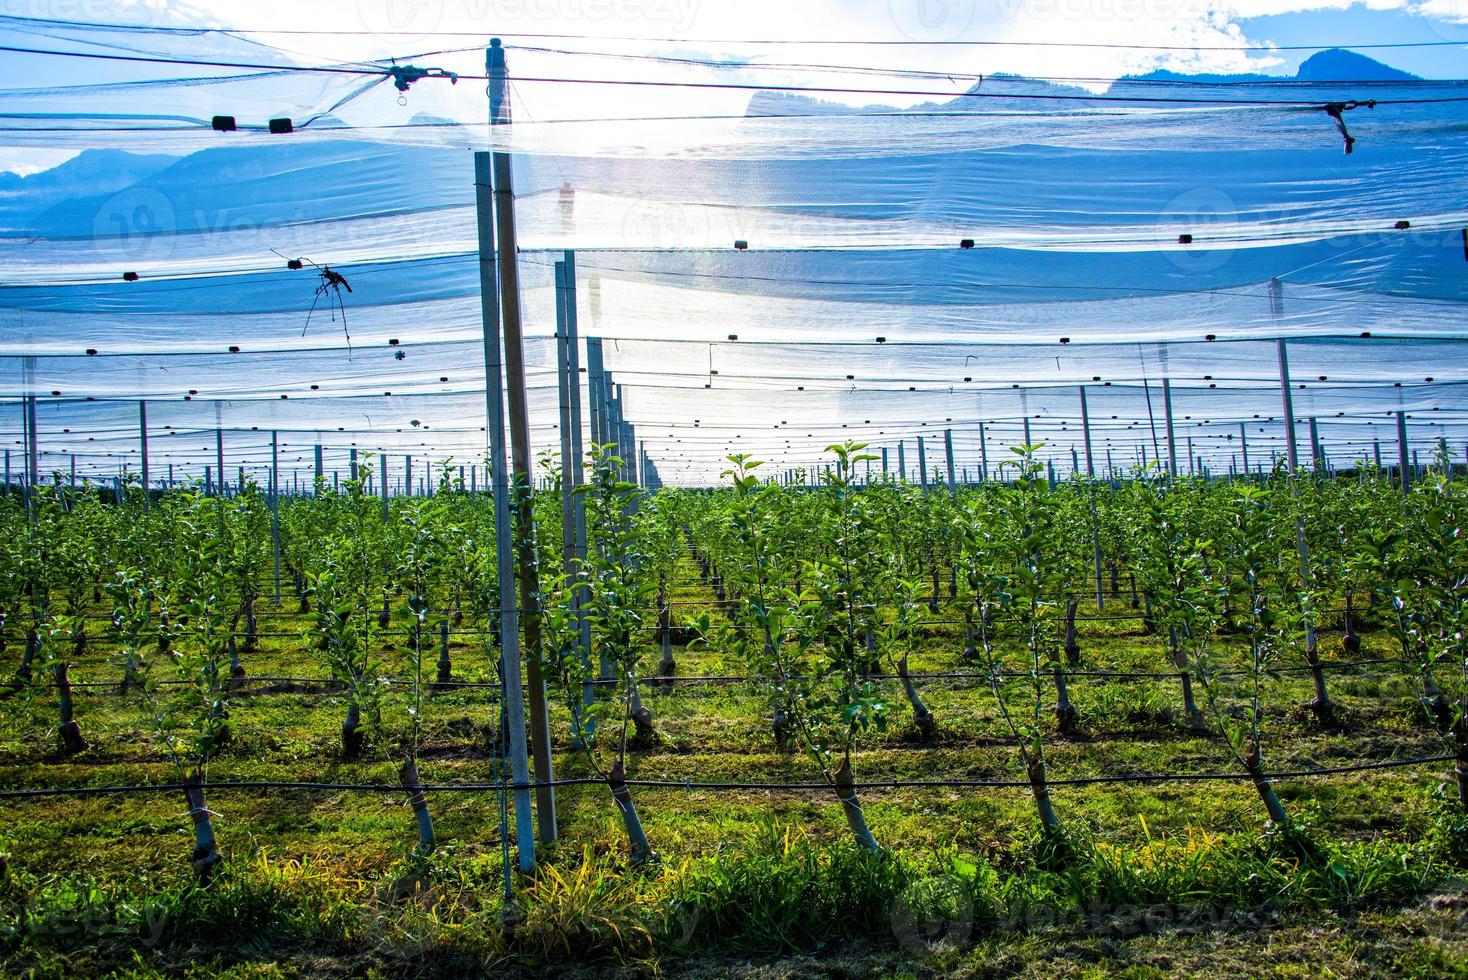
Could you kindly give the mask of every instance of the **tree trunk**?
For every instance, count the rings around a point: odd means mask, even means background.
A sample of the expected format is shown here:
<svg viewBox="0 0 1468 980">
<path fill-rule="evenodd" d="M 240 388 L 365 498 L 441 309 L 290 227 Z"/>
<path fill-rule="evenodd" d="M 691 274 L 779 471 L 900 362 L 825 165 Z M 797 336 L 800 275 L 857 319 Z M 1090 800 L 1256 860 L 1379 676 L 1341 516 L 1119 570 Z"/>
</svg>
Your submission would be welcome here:
<svg viewBox="0 0 1468 980">
<path fill-rule="evenodd" d="M 1185 714 L 1188 725 L 1192 727 L 1199 727 L 1203 721 L 1203 716 L 1196 703 L 1187 657 L 1178 642 L 1176 628 L 1169 627 L 1169 646 L 1173 664 L 1180 672 Z"/>
<path fill-rule="evenodd" d="M 203 884 L 209 884 L 223 859 L 218 851 L 211 822 L 211 813 L 206 807 L 201 775 L 196 772 L 186 781 L 185 796 L 188 814 L 193 821 L 195 842 L 191 857 L 191 863 L 196 875 Z"/>
<path fill-rule="evenodd" d="M 1329 697 L 1327 690 L 1325 677 L 1318 654 L 1317 635 L 1313 626 L 1307 627 L 1306 644 L 1306 659 L 1310 668 L 1316 697 L 1309 705 L 1319 724 L 1326 726 L 1335 725 L 1337 718 L 1336 707 Z"/>
<path fill-rule="evenodd" d="M 908 658 L 906 654 L 895 665 L 904 690 L 913 711 L 915 723 L 923 740 L 931 740 L 936 734 L 936 722 L 933 715 L 920 698 L 911 680 L 908 670 Z"/>
<path fill-rule="evenodd" d="M 1080 661 L 1080 650 L 1076 630 L 1076 622 L 1079 600 L 1074 597 L 1068 597 L 1066 605 L 1064 623 L 1064 650 L 1068 664 L 1077 665 Z"/>
<path fill-rule="evenodd" d="M 248 653 L 256 650 L 258 646 L 258 623 L 256 613 L 256 606 L 257 596 L 251 591 L 245 598 L 245 625 L 244 648 Z"/>
<path fill-rule="evenodd" d="M 1060 831 L 1060 823 L 1053 809 L 1048 787 L 1046 766 L 1042 758 L 1034 757 L 1027 762 L 1027 771 L 1033 797 L 1042 827 L 1047 835 Z"/>
<path fill-rule="evenodd" d="M 1246 770 L 1269 815 L 1269 819 L 1275 824 L 1282 827 L 1288 823 L 1288 817 L 1272 785 L 1263 774 L 1257 743 L 1252 743 L 1247 749 L 1244 761 Z"/>
<path fill-rule="evenodd" d="M 60 723 L 59 733 L 62 753 L 71 756 L 87 749 L 87 744 L 75 719 L 68 662 L 60 661 L 53 666 L 53 674 L 58 694 L 59 719 Z"/>
<path fill-rule="evenodd" d="M 1057 701 L 1054 710 L 1056 717 L 1059 732 L 1064 735 L 1071 735 L 1076 731 L 1077 713 L 1068 696 L 1068 689 L 1064 669 L 1058 666 L 1053 669 L 1053 676 L 1056 689 Z"/>
<path fill-rule="evenodd" d="M 364 746 L 365 734 L 360 727 L 360 708 L 355 702 L 348 706 L 346 718 L 341 728 L 342 753 L 345 758 L 353 759 L 359 756 Z"/>
<path fill-rule="evenodd" d="M 964 617 L 964 640 L 963 657 L 967 660 L 976 660 L 979 654 L 976 644 L 974 625 L 971 610 L 965 608 Z"/>
<path fill-rule="evenodd" d="M 445 621 L 440 623 L 439 638 L 439 657 L 437 663 L 436 683 L 443 685 L 449 685 L 453 682 L 452 671 L 452 665 L 449 650 L 449 623 Z"/>
<path fill-rule="evenodd" d="M 228 640 L 228 652 L 230 663 L 230 680 L 228 684 L 228 690 L 232 692 L 238 689 L 243 683 L 246 677 L 246 673 L 239 656 L 235 638 L 232 634 Z"/>
<path fill-rule="evenodd" d="M 642 745 L 650 744 L 656 741 L 656 732 L 653 722 L 653 713 L 641 701 L 639 693 L 634 685 L 630 697 L 630 717 L 634 724 L 637 741 Z"/>
<path fill-rule="evenodd" d="M 1359 654 L 1361 646 L 1359 636 L 1355 633 L 1356 619 L 1354 612 L 1353 590 L 1347 589 L 1345 593 L 1345 601 L 1342 643 L 1342 649 L 1345 655 L 1353 657 Z"/>
<path fill-rule="evenodd" d="M 620 813 L 629 842 L 631 863 L 635 865 L 659 862 L 659 856 L 651 847 L 634 804 L 629 788 L 626 783 L 624 766 L 620 758 L 612 768 L 608 780 L 613 799 Z"/>
<path fill-rule="evenodd" d="M 845 760 L 835 775 L 835 789 L 854 841 L 858 847 L 869 852 L 875 853 L 881 850 L 867 825 L 864 814 L 859 803 L 849 762 Z"/>
<path fill-rule="evenodd" d="M 414 814 L 419 836 L 418 852 L 421 856 L 429 854 L 435 849 L 436 843 L 432 821 L 427 806 L 416 765 L 413 760 L 407 760 L 399 769 L 400 782 L 407 793 L 410 805 Z"/>
<path fill-rule="evenodd" d="M 670 693 L 673 687 L 672 677 L 676 674 L 676 662 L 672 653 L 671 614 L 665 587 L 660 584 L 658 596 L 658 632 L 661 649 L 661 657 L 657 671 L 660 678 L 667 678 L 658 682 L 657 688 L 664 693 Z"/>
</svg>

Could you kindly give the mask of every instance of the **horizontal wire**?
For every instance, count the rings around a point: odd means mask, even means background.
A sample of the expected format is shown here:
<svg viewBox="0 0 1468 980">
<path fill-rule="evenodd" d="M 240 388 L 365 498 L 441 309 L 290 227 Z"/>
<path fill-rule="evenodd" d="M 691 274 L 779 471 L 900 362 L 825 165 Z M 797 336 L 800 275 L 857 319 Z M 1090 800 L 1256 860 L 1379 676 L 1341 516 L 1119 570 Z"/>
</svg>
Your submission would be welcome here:
<svg viewBox="0 0 1468 980">
<path fill-rule="evenodd" d="M 310 791 L 394 793 L 405 792 L 405 786 L 383 783 L 346 783 L 263 781 L 184 782 L 106 786 L 78 786 L 0 790 L 0 799 L 22 799 L 67 796 L 120 795 L 181 791 L 198 789 L 203 791 L 276 789 Z M 1250 773 L 1205 772 L 1201 773 L 1152 773 L 1046 779 L 1046 785 L 1053 787 L 1175 782 L 1219 781 L 1232 782 L 1254 780 Z M 836 787 L 830 782 L 757 782 L 627 779 L 625 786 L 695 790 L 831 791 Z M 487 792 L 520 791 L 577 786 L 608 786 L 608 779 L 581 777 L 519 783 L 506 782 L 426 784 L 415 788 L 422 792 Z M 1282 771 L 1260 775 L 1264 781 L 1319 777 L 1377 770 L 1413 767 L 1455 760 L 1453 755 L 1438 755 L 1334 767 Z M 850 784 L 852 789 L 1033 788 L 1030 780 L 947 779 L 943 780 L 890 780 L 860 781 Z"/>
<path fill-rule="evenodd" d="M 1348 42 L 1247 45 L 1189 45 L 984 39 L 964 40 L 829 38 L 804 39 L 785 37 L 729 38 L 668 37 L 559 32 L 480 31 L 430 30 L 404 30 L 328 29 L 139 25 L 29 17 L 5 17 L 9 20 L 57 28 L 98 29 L 122 33 L 196 36 L 207 33 L 276 35 L 392 37 L 513 38 L 691 44 L 741 44 L 767 46 L 1035 47 L 1046 48 L 1088 48 L 1130 50 L 1262 52 L 1285 51 L 1316 51 L 1334 48 L 1381 49 L 1431 48 L 1448 46 L 1461 47 L 1468 41 L 1448 41 Z"/>
<path fill-rule="evenodd" d="M 984 100 L 998 99 L 1072 102 L 1291 108 L 1319 110 L 1324 108 L 1325 100 L 1200 99 L 1141 96 L 1074 95 L 1058 93 L 1025 93 L 1007 94 L 976 91 L 953 92 L 892 88 L 859 88 L 831 86 L 765 85 L 751 83 L 583 78 L 552 76 L 513 76 L 514 83 L 570 84 L 649 88 L 682 88 L 762 92 L 806 92 L 822 94 L 889 95 Z M 235 61 L 167 58 L 157 56 L 65 51 L 0 44 L 0 51 L 15 53 L 83 59 L 248 69 L 274 73 L 320 73 L 391 77 L 391 70 L 339 66 L 284 66 Z M 1373 99 L 1377 106 L 1468 102 L 1468 95 L 1412 99 Z M 491 82 L 490 75 L 460 74 L 458 79 Z"/>
</svg>

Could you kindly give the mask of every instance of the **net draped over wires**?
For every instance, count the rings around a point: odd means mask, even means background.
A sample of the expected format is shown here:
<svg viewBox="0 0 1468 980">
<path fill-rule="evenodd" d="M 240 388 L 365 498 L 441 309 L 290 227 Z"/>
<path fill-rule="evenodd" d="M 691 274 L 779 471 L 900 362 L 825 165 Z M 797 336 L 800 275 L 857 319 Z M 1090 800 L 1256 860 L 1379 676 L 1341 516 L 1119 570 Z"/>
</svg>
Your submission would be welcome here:
<svg viewBox="0 0 1468 980">
<path fill-rule="evenodd" d="M 537 448 L 558 446 L 553 264 L 574 249 L 580 335 L 599 339 L 626 418 L 662 482 L 713 483 L 733 448 L 767 460 L 772 474 L 822 464 L 828 443 L 850 437 L 903 453 L 912 476 L 922 435 L 929 469 L 943 466 L 943 431 L 951 431 L 956 469 L 974 478 L 1028 431 L 1061 476 L 1084 464 L 1079 391 L 1085 387 L 1097 469 L 1168 455 L 1161 384 L 1168 383 L 1179 468 L 1240 466 L 1243 439 L 1255 469 L 1284 450 L 1276 338 L 1287 338 L 1296 418 L 1315 420 L 1327 459 L 1345 466 L 1396 440 L 1394 413 L 1406 412 L 1414 447 L 1462 452 L 1468 439 L 1467 212 L 1459 178 L 1468 160 L 1468 83 L 1385 80 L 1204 83 L 1168 75 L 1101 85 L 991 77 L 953 82 L 898 73 L 846 75 L 853 91 L 933 93 L 913 110 L 851 109 L 814 81 L 767 88 L 739 63 L 587 62 L 537 42 L 507 40 L 514 89 L 680 82 L 669 119 L 640 115 L 642 88 L 627 86 L 623 118 L 533 118 L 517 108 L 513 125 L 488 127 L 482 50 L 472 38 L 424 39 L 395 62 L 323 62 L 227 32 L 121 29 L 0 17 L 0 136 L 12 147 L 84 152 L 49 171 L 0 178 L 0 434 L 12 452 L 22 445 L 21 395 L 36 395 L 40 469 L 109 477 L 138 462 L 137 401 L 147 401 L 152 476 L 198 477 L 215 458 L 214 429 L 223 429 L 230 467 L 265 468 L 278 431 L 283 485 L 309 477 L 315 444 L 340 468 L 348 448 L 474 463 L 486 444 L 471 148 L 514 153 L 532 440 Z M 352 293 L 311 313 L 320 265 L 346 277 Z M 749 103 L 744 115 L 701 111 L 714 90 Z M 408 63 L 460 76 L 393 84 Z M 270 134 L 268 120 L 287 118 L 293 132 Z"/>
</svg>

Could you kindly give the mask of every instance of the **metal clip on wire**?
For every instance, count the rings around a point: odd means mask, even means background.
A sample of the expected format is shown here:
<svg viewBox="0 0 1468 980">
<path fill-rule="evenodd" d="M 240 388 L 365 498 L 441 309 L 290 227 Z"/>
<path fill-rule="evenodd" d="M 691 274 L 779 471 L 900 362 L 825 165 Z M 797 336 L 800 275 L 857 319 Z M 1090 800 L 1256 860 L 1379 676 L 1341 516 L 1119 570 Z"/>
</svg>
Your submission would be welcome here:
<svg viewBox="0 0 1468 980">
<path fill-rule="evenodd" d="M 424 78 L 448 78 L 452 84 L 457 85 L 458 74 L 439 68 L 421 68 L 411 65 L 404 65 L 400 66 L 395 63 L 387 71 L 393 79 L 394 87 L 401 93 L 406 93 L 412 84 Z M 406 105 L 406 97 L 401 94 L 398 100 L 400 105 Z"/>
<path fill-rule="evenodd" d="M 1376 100 L 1369 100 L 1352 100 L 1328 103 L 1320 108 L 1333 119 L 1344 141 L 1344 150 L 1347 155 L 1351 154 L 1356 140 L 1349 132 L 1342 117 L 1344 112 L 1360 107 L 1375 108 Z"/>
</svg>

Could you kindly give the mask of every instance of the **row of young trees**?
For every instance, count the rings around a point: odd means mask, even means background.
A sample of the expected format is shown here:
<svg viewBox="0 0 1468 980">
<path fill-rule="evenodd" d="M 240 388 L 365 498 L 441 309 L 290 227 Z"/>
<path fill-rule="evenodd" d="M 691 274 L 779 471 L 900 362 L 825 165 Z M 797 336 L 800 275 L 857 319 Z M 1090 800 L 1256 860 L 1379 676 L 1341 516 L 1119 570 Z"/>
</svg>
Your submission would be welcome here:
<svg viewBox="0 0 1468 980">
<path fill-rule="evenodd" d="M 674 641 L 710 643 L 766 687 L 775 744 L 804 753 L 837 797 L 858 846 L 880 849 L 856 792 L 857 749 L 866 733 L 893 724 L 894 712 L 875 674 L 895 674 L 916 736 L 934 738 L 941 722 L 923 700 L 908 658 L 939 612 L 959 625 L 965 655 L 979 668 L 1013 737 L 1044 834 L 1063 844 L 1064 828 L 1050 797 L 1046 742 L 1075 726 L 1064 670 L 1083 659 L 1075 618 L 1092 589 L 1137 607 L 1184 682 L 1185 724 L 1217 732 L 1257 790 L 1269 821 L 1290 823 L 1266 776 L 1260 692 L 1271 671 L 1297 657 L 1317 681 L 1313 710 L 1322 725 L 1336 721 L 1318 651 L 1317 631 L 1342 606 L 1345 654 L 1356 653 L 1363 620 L 1389 635 L 1418 684 L 1425 718 L 1468 766 L 1468 651 L 1464 647 L 1468 552 L 1462 532 L 1468 488 L 1442 465 L 1406 495 L 1377 473 L 1330 481 L 1276 475 L 1262 483 L 1164 479 L 1146 471 L 1120 484 L 1047 480 L 1032 447 L 1019 447 L 998 481 L 952 493 L 855 478 L 873 456 L 850 442 L 830 447 L 834 465 L 819 487 L 787 486 L 761 480 L 758 460 L 732 455 L 722 490 L 641 492 L 608 447 L 594 449 L 587 484 L 573 489 L 587 513 L 586 554 L 563 557 L 558 464 L 547 456 L 548 486 L 530 507 L 539 575 L 539 644 L 524 654 L 541 668 L 570 721 L 574 748 L 608 788 L 637 862 L 657 858 L 628 788 L 629 748 L 655 737 L 645 678 L 675 672 Z M 354 482 L 277 504 L 252 485 L 227 500 L 188 489 L 147 498 L 134 487 L 115 503 L 88 489 L 37 488 L 29 512 L 10 499 L 0 509 L 0 653 L 10 658 L 0 696 L 15 710 L 53 718 L 61 752 L 85 751 L 69 670 L 99 635 L 184 785 L 196 838 L 193 865 L 206 877 L 220 860 L 203 794 L 208 765 L 231 739 L 230 701 L 258 640 L 261 597 L 273 591 L 276 553 L 303 642 L 343 696 L 339 753 L 393 763 L 416 816 L 419 853 L 434 849 L 434 830 L 417 768 L 429 691 L 453 675 L 437 626 L 484 637 L 484 657 L 497 662 L 498 601 L 492 508 L 483 496 L 464 493 L 446 466 L 437 495 L 383 504 L 365 490 L 370 460 Z M 676 595 L 714 594 L 682 618 Z"/>
</svg>

